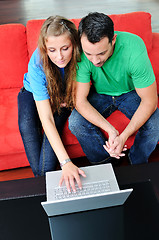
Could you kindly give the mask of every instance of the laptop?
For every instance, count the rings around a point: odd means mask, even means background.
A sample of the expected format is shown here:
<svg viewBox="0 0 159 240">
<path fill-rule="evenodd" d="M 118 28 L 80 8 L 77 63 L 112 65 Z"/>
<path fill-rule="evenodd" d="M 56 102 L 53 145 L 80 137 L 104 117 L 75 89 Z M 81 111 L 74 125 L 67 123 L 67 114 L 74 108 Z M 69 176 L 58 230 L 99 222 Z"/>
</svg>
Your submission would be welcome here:
<svg viewBox="0 0 159 240">
<path fill-rule="evenodd" d="M 47 201 L 41 203 L 45 211 L 49 217 L 54 216 L 85 211 L 109 207 L 122 205 L 126 201 L 130 194 L 133 190 L 132 188 L 123 190 L 120 190 L 118 185 L 114 171 L 111 163 L 106 164 L 96 165 L 84 167 L 80 168 L 85 172 L 87 178 L 81 177 L 82 187 L 82 191 L 76 185 L 76 194 L 72 190 L 69 194 L 66 188 L 65 183 L 59 188 L 59 182 L 62 174 L 62 170 L 56 171 L 46 172 L 46 187 Z"/>
</svg>

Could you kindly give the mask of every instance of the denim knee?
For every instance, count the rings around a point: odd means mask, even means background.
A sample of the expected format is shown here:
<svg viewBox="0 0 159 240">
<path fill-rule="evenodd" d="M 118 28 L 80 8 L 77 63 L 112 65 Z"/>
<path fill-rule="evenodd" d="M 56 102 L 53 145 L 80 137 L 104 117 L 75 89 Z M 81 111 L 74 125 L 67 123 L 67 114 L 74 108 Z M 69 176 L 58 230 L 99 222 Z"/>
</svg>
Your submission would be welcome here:
<svg viewBox="0 0 159 240">
<path fill-rule="evenodd" d="M 26 122 L 22 120 L 20 120 L 18 121 L 19 129 L 19 130 L 21 134 L 22 135 L 26 133 L 27 134 L 30 128 L 30 125 L 29 127 L 27 123 L 26 125 Z"/>
<path fill-rule="evenodd" d="M 80 131 L 80 132 L 85 130 L 85 128 L 91 128 L 92 124 L 88 121 L 75 109 L 74 109 L 71 114 L 68 120 L 69 124 L 69 128 L 70 130 L 73 134 Z"/>
<path fill-rule="evenodd" d="M 80 124 L 79 125 L 80 119 L 79 121 L 80 114 L 74 109 L 69 117 L 68 121 L 69 125 L 68 126 L 70 130 L 72 133 L 78 128 Z"/>
<path fill-rule="evenodd" d="M 143 126 L 143 128 L 142 126 L 143 130 L 151 131 L 152 132 L 148 134 L 151 135 L 156 135 L 154 136 L 158 135 L 159 137 L 159 109 L 157 108 L 156 110 L 151 116 L 148 120 Z"/>
</svg>

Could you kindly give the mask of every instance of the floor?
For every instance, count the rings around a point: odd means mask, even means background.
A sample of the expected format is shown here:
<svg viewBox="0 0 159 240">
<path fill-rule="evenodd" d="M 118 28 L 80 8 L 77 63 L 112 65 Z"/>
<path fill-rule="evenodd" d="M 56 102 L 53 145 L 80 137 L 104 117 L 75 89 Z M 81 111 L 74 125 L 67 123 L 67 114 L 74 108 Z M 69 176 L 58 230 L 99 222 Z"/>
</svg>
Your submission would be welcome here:
<svg viewBox="0 0 159 240">
<path fill-rule="evenodd" d="M 97 0 L 79 0 L 81 1 L 75 0 L 38 0 L 0 0 L 0 24 L 15 23 L 21 23 L 26 25 L 27 21 L 31 19 L 44 19 L 52 15 L 62 15 L 69 18 L 80 18 L 84 16 L 90 12 L 98 11 L 99 12 L 103 12 L 106 14 L 118 14 L 131 12 L 136 11 L 145 11 L 151 13 L 152 17 L 152 28 L 153 32 L 159 32 L 159 19 L 158 15 L 159 11 L 159 0 Z M 29 167 L 25 168 L 17 169 L 14 170 L 0 172 L 0 181 L 5 181 L 22 178 L 26 178 L 33 177 L 32 169 Z M 156 149 L 152 154 L 150 158 L 150 162 L 159 160 L 159 145 Z M 127 165 L 129 160 L 125 157 L 119 165 Z M 80 160 L 82 161 L 77 160 L 77 164 L 81 165 L 85 159 Z"/>
</svg>

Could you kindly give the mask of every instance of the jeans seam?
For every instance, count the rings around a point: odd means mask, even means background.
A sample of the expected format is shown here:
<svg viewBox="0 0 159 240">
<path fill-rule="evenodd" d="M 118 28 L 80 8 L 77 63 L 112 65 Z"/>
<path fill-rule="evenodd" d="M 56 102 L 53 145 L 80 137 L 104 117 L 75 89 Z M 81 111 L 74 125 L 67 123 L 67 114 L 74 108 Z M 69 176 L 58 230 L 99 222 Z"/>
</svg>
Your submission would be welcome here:
<svg viewBox="0 0 159 240">
<path fill-rule="evenodd" d="M 130 157 L 130 151 L 128 154 L 128 158 L 131 165 L 133 165 L 133 164 Z"/>
<path fill-rule="evenodd" d="M 109 112 L 109 117 L 114 111 L 112 113 L 113 106 L 114 106 L 116 105 L 112 104 L 110 105 L 106 108 L 104 110 L 101 114 L 103 117 L 104 115 L 104 113 L 109 109 L 110 109 Z M 116 109 L 114 110 L 117 110 L 117 108 L 115 106 Z M 107 117 L 108 117 L 108 116 L 107 115 Z"/>
<path fill-rule="evenodd" d="M 44 170 L 45 166 L 45 140 L 46 138 L 44 133 L 43 140 L 43 147 L 42 152 L 43 156 L 42 160 L 43 158 L 42 165 L 41 173 L 43 176 L 44 172 L 45 168 Z"/>
<path fill-rule="evenodd" d="M 131 119 L 133 115 L 129 114 L 126 110 L 125 108 L 119 107 L 118 106 L 118 110 L 122 113 L 130 120 Z"/>
</svg>

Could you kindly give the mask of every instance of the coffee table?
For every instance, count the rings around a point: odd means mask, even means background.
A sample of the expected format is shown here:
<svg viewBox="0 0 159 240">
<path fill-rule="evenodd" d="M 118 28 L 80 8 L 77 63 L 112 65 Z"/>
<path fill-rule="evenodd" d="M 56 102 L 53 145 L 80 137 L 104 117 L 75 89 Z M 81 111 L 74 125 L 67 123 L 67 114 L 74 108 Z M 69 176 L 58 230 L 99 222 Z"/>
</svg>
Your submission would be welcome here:
<svg viewBox="0 0 159 240">
<path fill-rule="evenodd" d="M 0 182 L 0 239 L 3 240 L 33 240 L 51 240 L 50 230 L 47 216 L 44 211 L 41 205 L 41 202 L 46 200 L 45 181 L 45 177 L 39 177 L 37 178 L 33 178 L 17 180 L 12 181 Z M 151 212 L 154 211 L 152 206 L 152 211 L 148 212 L 151 208 L 147 210 L 141 205 L 143 200 L 144 205 L 144 199 L 143 198 L 136 210 L 137 211 L 135 214 L 135 205 L 134 209 L 128 205 L 125 205 L 124 211 L 126 215 L 125 225 L 127 229 L 125 233 L 126 239 L 129 235 L 129 239 L 149 239 L 147 238 L 141 238 L 140 235 L 148 237 L 151 233 L 151 229 L 153 230 L 151 239 L 157 239 L 154 235 L 156 230 L 155 217 L 156 217 L 158 221 L 159 211 L 159 203 L 157 202 L 159 199 L 159 162 L 142 165 L 127 166 L 121 167 L 117 167 L 114 169 L 119 185 L 123 188 L 129 185 L 130 187 L 133 182 L 133 186 L 137 186 L 136 191 L 140 191 L 140 183 L 142 187 L 142 182 L 149 182 L 151 179 L 151 184 L 154 191 L 154 196 L 150 200 L 150 204 L 151 206 L 151 201 L 155 201 L 155 208 L 156 216 L 152 216 Z M 147 230 L 142 230 L 143 226 L 141 222 L 144 216 L 150 221 L 146 225 Z M 135 221 L 139 226 L 139 222 L 141 227 L 135 231 Z M 143 215 L 137 215 L 141 211 Z M 61 240 L 67 240 L 66 238 Z M 156 200 L 153 199 L 156 197 Z M 115 231 L 115 225 L 114 228 Z"/>
</svg>

